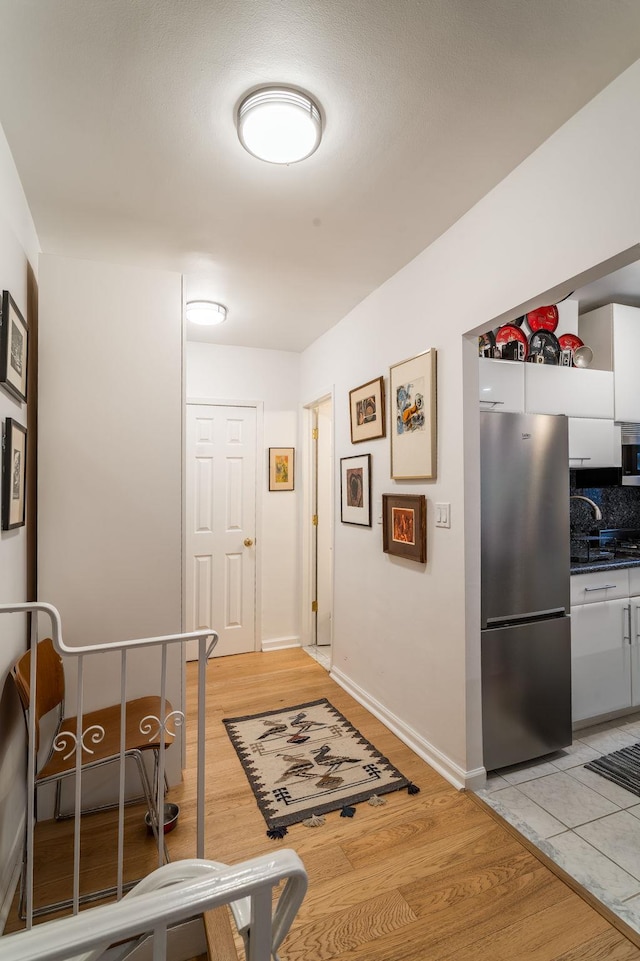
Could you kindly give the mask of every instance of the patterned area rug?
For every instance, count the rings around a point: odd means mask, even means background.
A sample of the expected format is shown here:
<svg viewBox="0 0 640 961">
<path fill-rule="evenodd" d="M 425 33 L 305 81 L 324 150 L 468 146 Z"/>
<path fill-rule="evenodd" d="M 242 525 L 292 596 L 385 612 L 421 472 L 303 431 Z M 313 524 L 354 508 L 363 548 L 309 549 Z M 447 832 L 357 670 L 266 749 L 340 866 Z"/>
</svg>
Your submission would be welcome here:
<svg viewBox="0 0 640 961">
<path fill-rule="evenodd" d="M 413 793 L 418 790 L 389 761 L 373 747 L 326 698 L 316 701 L 245 717 L 225 719 L 224 723 L 271 833 L 275 830 L 341 808 L 351 815 L 350 805 L 406 787 Z"/>
<path fill-rule="evenodd" d="M 611 753 L 589 762 L 584 767 L 604 777 L 640 797 L 640 742 Z"/>
</svg>

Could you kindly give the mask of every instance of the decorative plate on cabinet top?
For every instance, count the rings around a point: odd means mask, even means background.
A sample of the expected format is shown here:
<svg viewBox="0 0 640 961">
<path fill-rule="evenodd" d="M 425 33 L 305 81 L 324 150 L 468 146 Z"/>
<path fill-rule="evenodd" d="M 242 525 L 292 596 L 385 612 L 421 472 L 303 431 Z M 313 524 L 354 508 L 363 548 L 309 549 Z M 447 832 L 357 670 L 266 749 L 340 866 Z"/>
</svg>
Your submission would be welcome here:
<svg viewBox="0 0 640 961">
<path fill-rule="evenodd" d="M 560 345 L 558 339 L 552 332 L 545 330 L 539 330 L 531 334 L 529 341 L 529 358 L 535 362 L 553 365 L 558 365 L 561 351 Z"/>
<path fill-rule="evenodd" d="M 546 330 L 552 332 L 556 330 L 559 319 L 559 314 L 557 306 L 552 305 L 542 307 L 530 312 L 526 315 L 528 325 L 532 333 L 542 330 Z"/>
<path fill-rule="evenodd" d="M 577 349 L 585 345 L 583 342 L 577 335 L 571 334 L 561 334 L 558 339 L 559 344 L 561 351 L 570 350 L 572 354 Z"/>
<path fill-rule="evenodd" d="M 500 356 L 504 359 L 521 360 L 525 360 L 528 352 L 528 346 L 526 334 L 519 327 L 512 324 L 506 324 L 499 328 L 495 336 L 496 346 Z"/>
</svg>

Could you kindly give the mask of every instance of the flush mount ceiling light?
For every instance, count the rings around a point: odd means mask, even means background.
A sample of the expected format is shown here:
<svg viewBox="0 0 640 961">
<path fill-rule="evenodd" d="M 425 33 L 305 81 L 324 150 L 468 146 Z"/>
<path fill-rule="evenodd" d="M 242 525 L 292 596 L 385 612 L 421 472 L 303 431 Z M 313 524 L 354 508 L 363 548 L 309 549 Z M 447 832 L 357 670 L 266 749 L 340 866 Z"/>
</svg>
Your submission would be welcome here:
<svg viewBox="0 0 640 961">
<path fill-rule="evenodd" d="M 227 308 L 221 304 L 211 301 L 201 300 L 187 301 L 186 308 L 186 316 L 188 321 L 203 326 L 212 326 L 221 324 L 226 320 L 227 314 Z"/>
<path fill-rule="evenodd" d="M 237 114 L 237 127 L 239 139 L 247 151 L 259 159 L 275 164 L 291 164 L 307 158 L 318 148 L 322 134 L 322 123 L 319 109 L 312 99 L 304 93 L 290 88 L 273 86 L 262 88 L 246 96 L 240 104 Z"/>
</svg>

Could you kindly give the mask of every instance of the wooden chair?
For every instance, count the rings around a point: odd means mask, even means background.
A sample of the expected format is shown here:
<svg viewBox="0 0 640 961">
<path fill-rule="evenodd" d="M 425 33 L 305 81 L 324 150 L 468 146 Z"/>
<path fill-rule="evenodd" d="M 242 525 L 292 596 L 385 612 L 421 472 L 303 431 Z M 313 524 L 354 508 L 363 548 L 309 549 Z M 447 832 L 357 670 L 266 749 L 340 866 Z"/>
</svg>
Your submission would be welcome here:
<svg viewBox="0 0 640 961">
<path fill-rule="evenodd" d="M 49 783 L 56 783 L 55 819 L 67 816 L 61 814 L 61 789 L 63 780 L 76 774 L 76 749 L 77 717 L 64 717 L 65 679 L 62 658 L 55 649 L 51 638 L 38 642 L 37 656 L 35 706 L 35 744 L 36 768 L 34 785 L 34 820 L 37 821 L 37 793 L 39 787 Z M 158 841 L 157 784 L 152 787 L 144 762 L 144 752 L 152 751 L 154 756 L 154 781 L 158 773 L 158 760 L 164 726 L 160 722 L 161 700 L 160 696 L 148 696 L 126 701 L 124 756 L 134 760 L 138 770 L 145 800 L 148 806 L 153 833 Z M 82 712 L 82 771 L 88 770 L 120 760 L 121 736 L 121 704 L 117 703 L 98 710 Z M 29 733 L 31 655 L 28 651 L 18 659 L 11 671 L 20 699 Z M 33 913 L 44 914 L 66 906 L 68 902 L 59 902 Z M 55 724 L 43 725 L 43 719 L 53 711 L 58 711 Z M 112 888 L 85 896 L 86 901 L 113 892 Z M 24 870 L 19 914 L 24 918 Z M 41 732 L 46 726 L 54 729 L 47 734 L 47 744 L 41 744 Z M 152 733 L 148 718 L 158 718 L 157 731 Z M 175 738 L 165 731 L 164 746 L 168 748 Z M 165 699 L 165 717 L 172 712 L 172 705 Z M 91 813 L 114 805 L 86 809 L 83 814 Z M 169 860 L 165 844 L 164 857 Z M 25 832 L 25 865 L 26 861 L 26 836 Z"/>
</svg>

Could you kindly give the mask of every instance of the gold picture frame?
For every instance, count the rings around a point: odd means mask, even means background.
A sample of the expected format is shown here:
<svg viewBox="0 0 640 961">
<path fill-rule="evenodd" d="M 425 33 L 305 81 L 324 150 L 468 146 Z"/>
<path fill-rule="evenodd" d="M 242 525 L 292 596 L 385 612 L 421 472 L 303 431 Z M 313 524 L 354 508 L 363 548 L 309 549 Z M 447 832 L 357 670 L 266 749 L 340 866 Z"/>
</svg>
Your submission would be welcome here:
<svg viewBox="0 0 640 961">
<path fill-rule="evenodd" d="M 353 444 L 385 436 L 386 429 L 385 420 L 385 401 L 384 378 L 381 376 L 349 392 L 351 439 Z"/>
<path fill-rule="evenodd" d="M 269 448 L 269 491 L 293 491 L 295 475 L 294 448 Z"/>
<path fill-rule="evenodd" d="M 391 478 L 401 480 L 435 479 L 437 475 L 436 364 L 436 350 L 432 348 L 414 357 L 396 364 L 390 368 L 391 466 Z"/>
</svg>

